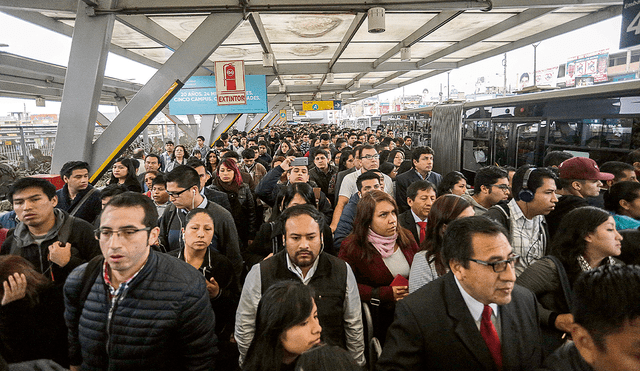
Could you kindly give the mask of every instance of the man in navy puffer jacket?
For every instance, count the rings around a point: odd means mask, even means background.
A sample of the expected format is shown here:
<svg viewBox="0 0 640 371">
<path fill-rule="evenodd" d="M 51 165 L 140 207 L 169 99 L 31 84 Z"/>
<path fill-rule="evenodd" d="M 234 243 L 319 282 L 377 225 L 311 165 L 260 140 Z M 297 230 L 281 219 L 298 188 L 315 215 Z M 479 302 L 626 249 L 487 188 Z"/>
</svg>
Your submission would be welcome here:
<svg viewBox="0 0 640 371">
<path fill-rule="evenodd" d="M 65 318 L 69 331 L 71 370 L 210 370 L 214 368 L 214 358 L 216 350 L 215 321 L 203 276 L 189 265 L 173 257 L 152 251 L 150 247 L 158 238 L 157 211 L 150 198 L 138 193 L 127 192 L 113 198 L 103 210 L 100 227 L 96 232 L 104 259 L 98 266 L 94 261 L 76 268 L 69 276 L 65 284 Z M 81 294 L 86 283 L 92 287 L 83 301 Z M 95 273 L 85 275 L 85 270 Z"/>
</svg>

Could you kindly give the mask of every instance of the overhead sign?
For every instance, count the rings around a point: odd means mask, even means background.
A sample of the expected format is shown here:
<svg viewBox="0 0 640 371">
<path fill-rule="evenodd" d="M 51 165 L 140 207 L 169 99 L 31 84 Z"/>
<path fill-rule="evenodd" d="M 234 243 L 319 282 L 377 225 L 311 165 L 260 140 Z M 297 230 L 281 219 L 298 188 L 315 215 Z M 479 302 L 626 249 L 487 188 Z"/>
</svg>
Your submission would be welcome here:
<svg viewBox="0 0 640 371">
<path fill-rule="evenodd" d="M 584 84 L 585 81 L 590 81 L 594 83 L 604 82 L 608 81 L 607 73 L 609 54 L 607 49 L 593 53 L 591 53 L 572 58 L 566 63 L 566 87 L 576 86 L 576 79 L 580 78 L 579 80 Z"/>
<path fill-rule="evenodd" d="M 303 101 L 303 110 L 306 111 L 331 110 L 340 110 L 342 109 L 340 100 L 334 100 L 330 101 Z"/>
<path fill-rule="evenodd" d="M 237 105 L 221 106 L 217 104 L 216 82 L 214 76 L 193 76 L 189 79 L 178 93 L 171 99 L 169 105 L 171 115 L 206 114 L 228 114 L 251 113 L 268 113 L 268 105 L 266 81 L 266 75 L 248 75 L 245 77 L 246 89 L 246 105 Z"/>
<path fill-rule="evenodd" d="M 622 12 L 621 34 L 620 41 L 620 49 L 629 48 L 635 46 L 640 45 L 640 1 L 636 0 L 624 0 Z"/>
<path fill-rule="evenodd" d="M 245 84 L 244 60 L 237 60 L 235 61 L 216 61 L 215 64 L 216 89 L 217 95 L 217 102 L 219 106 L 228 105 L 242 105 L 247 104 Z"/>
<path fill-rule="evenodd" d="M 284 110 L 280 110 L 279 114 L 281 119 L 282 117 L 283 119 L 286 118 L 286 110 L 282 109 Z"/>
</svg>

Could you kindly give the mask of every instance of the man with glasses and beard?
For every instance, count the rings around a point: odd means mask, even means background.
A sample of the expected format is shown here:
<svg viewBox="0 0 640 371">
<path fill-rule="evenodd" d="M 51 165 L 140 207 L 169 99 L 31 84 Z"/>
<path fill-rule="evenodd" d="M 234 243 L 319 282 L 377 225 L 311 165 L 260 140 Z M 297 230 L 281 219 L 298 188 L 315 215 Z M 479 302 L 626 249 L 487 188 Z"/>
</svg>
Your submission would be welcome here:
<svg viewBox="0 0 640 371">
<path fill-rule="evenodd" d="M 255 265 L 247 275 L 236 314 L 235 335 L 242 362 L 255 333 L 255 319 L 259 301 L 262 295 L 273 283 L 284 280 L 297 280 L 314 288 L 323 341 L 340 346 L 349 351 L 351 355 L 360 365 L 364 365 L 364 343 L 359 294 L 355 277 L 351 269 L 344 261 L 323 252 L 323 234 L 325 220 L 322 213 L 310 205 L 298 205 L 287 208 L 280 216 L 280 221 L 284 227 L 284 241 L 285 249 Z"/>
</svg>

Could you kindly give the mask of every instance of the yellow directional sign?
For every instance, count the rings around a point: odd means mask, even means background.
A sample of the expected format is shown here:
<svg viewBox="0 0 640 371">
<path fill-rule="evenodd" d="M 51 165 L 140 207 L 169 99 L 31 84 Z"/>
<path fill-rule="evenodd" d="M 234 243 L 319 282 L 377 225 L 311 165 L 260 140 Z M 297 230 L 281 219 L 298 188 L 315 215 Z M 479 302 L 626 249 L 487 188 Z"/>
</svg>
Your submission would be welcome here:
<svg viewBox="0 0 640 371">
<path fill-rule="evenodd" d="M 333 100 L 329 101 L 303 101 L 303 111 L 308 111 L 329 110 L 341 110 L 341 101 L 336 101 Z"/>
<path fill-rule="evenodd" d="M 280 110 L 279 113 L 280 118 L 284 119 L 285 117 L 286 119 L 286 110 L 282 109 L 284 110 Z"/>
</svg>

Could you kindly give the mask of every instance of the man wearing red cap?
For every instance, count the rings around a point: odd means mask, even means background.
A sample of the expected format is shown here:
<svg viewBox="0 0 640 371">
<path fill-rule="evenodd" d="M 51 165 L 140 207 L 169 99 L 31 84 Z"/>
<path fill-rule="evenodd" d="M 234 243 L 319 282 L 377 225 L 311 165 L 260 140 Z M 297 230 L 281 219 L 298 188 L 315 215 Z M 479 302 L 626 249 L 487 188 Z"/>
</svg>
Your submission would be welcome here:
<svg viewBox="0 0 640 371">
<path fill-rule="evenodd" d="M 609 173 L 600 172 L 599 168 L 594 160 L 583 157 L 573 157 L 561 163 L 558 169 L 561 189 L 557 190 L 558 200 L 555 209 L 546 216 L 548 227 L 552 238 L 561 220 L 564 216 L 573 209 L 589 205 L 586 199 L 588 197 L 597 197 L 603 184 L 602 181 L 614 180 L 614 175 Z"/>
</svg>

